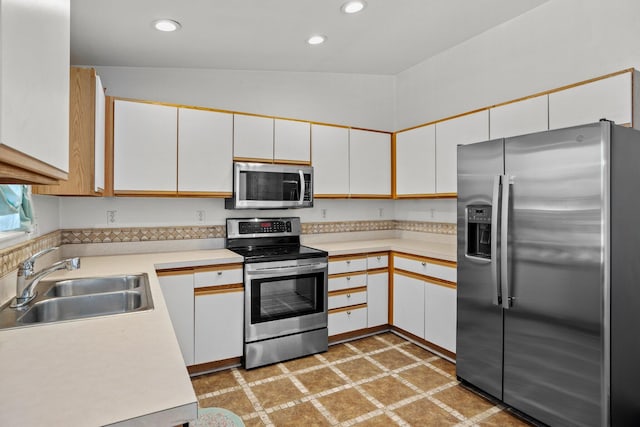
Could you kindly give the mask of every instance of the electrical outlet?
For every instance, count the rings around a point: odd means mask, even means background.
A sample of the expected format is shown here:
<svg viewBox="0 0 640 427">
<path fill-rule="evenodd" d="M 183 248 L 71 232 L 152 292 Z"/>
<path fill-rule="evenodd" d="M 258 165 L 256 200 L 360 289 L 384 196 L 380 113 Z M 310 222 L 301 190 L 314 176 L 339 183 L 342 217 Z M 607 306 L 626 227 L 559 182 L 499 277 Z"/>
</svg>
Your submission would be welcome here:
<svg viewBox="0 0 640 427">
<path fill-rule="evenodd" d="M 117 210 L 107 210 L 106 215 L 107 213 L 107 224 L 109 225 L 113 225 L 117 223 Z"/>
<path fill-rule="evenodd" d="M 321 214 L 322 218 L 326 218 L 327 214 L 327 209 L 321 209 Z"/>
<path fill-rule="evenodd" d="M 197 223 L 202 224 L 204 224 L 206 219 L 206 212 L 203 210 L 197 210 L 196 213 L 196 219 Z"/>
<path fill-rule="evenodd" d="M 378 208 L 379 217 L 382 218 L 384 214 L 384 209 L 382 208 Z"/>
</svg>

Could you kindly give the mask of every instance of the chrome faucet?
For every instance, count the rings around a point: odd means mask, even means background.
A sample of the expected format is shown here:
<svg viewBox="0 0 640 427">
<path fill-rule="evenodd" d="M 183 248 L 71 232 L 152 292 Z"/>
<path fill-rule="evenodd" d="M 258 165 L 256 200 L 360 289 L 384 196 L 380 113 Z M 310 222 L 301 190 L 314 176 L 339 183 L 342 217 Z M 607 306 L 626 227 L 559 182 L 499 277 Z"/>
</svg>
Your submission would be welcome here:
<svg viewBox="0 0 640 427">
<path fill-rule="evenodd" d="M 16 296 L 15 302 L 11 304 L 11 308 L 18 308 L 23 307 L 35 298 L 37 294 L 34 290 L 38 283 L 47 275 L 55 271 L 64 269 L 73 270 L 80 268 L 80 260 L 78 257 L 66 259 L 55 263 L 48 267 L 36 273 L 34 271 L 34 266 L 35 262 L 39 257 L 58 249 L 58 247 L 52 247 L 39 252 L 33 255 L 22 263 L 19 268 L 17 275 Z"/>
</svg>

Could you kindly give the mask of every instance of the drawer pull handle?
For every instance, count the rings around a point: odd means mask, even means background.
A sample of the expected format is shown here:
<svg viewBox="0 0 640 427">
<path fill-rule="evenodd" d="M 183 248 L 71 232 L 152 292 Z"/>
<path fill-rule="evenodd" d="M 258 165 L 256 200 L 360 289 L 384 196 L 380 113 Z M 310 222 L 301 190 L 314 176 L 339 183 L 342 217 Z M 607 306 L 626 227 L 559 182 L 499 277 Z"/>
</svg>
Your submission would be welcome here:
<svg viewBox="0 0 640 427">
<path fill-rule="evenodd" d="M 222 271 L 218 271 L 217 274 L 219 276 L 220 276 L 224 273 Z"/>
<path fill-rule="evenodd" d="M 381 260 L 381 256 L 377 256 L 377 260 L 380 261 Z"/>
<path fill-rule="evenodd" d="M 351 294 L 347 294 L 347 298 L 351 298 Z"/>
<path fill-rule="evenodd" d="M 347 260 L 346 263 L 348 265 L 352 262 L 349 260 Z"/>
<path fill-rule="evenodd" d="M 426 266 L 426 262 L 421 262 L 421 264 L 424 268 Z"/>
<path fill-rule="evenodd" d="M 352 280 L 351 279 L 351 277 L 349 276 L 345 279 L 348 281 Z"/>
<path fill-rule="evenodd" d="M 351 311 L 347 311 L 347 315 L 350 316 L 351 315 Z"/>
</svg>

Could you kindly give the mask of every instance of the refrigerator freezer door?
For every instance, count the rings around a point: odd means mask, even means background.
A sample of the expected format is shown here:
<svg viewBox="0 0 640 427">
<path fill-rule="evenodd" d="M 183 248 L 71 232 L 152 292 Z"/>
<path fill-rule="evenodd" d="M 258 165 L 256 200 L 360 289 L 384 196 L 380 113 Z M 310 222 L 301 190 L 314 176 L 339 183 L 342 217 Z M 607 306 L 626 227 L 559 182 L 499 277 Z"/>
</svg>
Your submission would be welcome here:
<svg viewBox="0 0 640 427">
<path fill-rule="evenodd" d="M 549 425 L 601 425 L 601 373 L 603 357 L 602 315 L 603 303 L 604 214 L 605 184 L 603 152 L 606 144 L 601 129 L 604 123 L 505 139 L 505 173 L 512 176 L 509 234 L 509 249 L 510 309 L 504 311 L 504 402 Z"/>
<path fill-rule="evenodd" d="M 499 260 L 499 246 L 495 239 L 499 224 L 491 224 L 491 232 L 487 227 L 488 218 L 498 211 L 498 201 L 494 199 L 494 192 L 499 199 L 499 192 L 494 190 L 494 184 L 503 171 L 503 139 L 477 144 L 458 146 L 458 202 L 457 209 L 458 243 L 457 264 L 458 268 L 457 293 L 457 329 L 456 368 L 457 376 L 497 398 L 502 398 L 502 310 L 498 303 L 497 293 L 499 285 L 495 277 Z M 481 251 L 477 250 L 477 245 L 470 245 L 469 238 L 477 239 L 485 249 Z M 486 253 L 486 247 L 491 247 L 490 254 Z M 477 231 L 472 229 L 467 225 L 477 227 Z"/>
</svg>

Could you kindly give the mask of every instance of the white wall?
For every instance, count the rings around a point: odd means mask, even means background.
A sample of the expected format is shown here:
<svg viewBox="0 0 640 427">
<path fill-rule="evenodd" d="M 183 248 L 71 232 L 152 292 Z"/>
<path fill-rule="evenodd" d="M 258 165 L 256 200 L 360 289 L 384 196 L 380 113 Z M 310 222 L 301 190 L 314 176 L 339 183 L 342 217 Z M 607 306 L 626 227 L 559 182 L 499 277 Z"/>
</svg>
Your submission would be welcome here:
<svg viewBox="0 0 640 427">
<path fill-rule="evenodd" d="M 394 110 L 395 76 L 325 73 L 247 71 L 200 69 L 105 67 L 96 67 L 107 90 L 107 95 L 190 105 L 290 118 L 388 131 L 394 131 Z"/>
<path fill-rule="evenodd" d="M 640 14 L 640 2 L 635 0 L 552 0 L 543 5 L 423 62 L 397 75 L 396 131 L 405 128 L 584 80 L 631 67 L 640 68 L 640 26 L 637 21 Z"/>
</svg>

